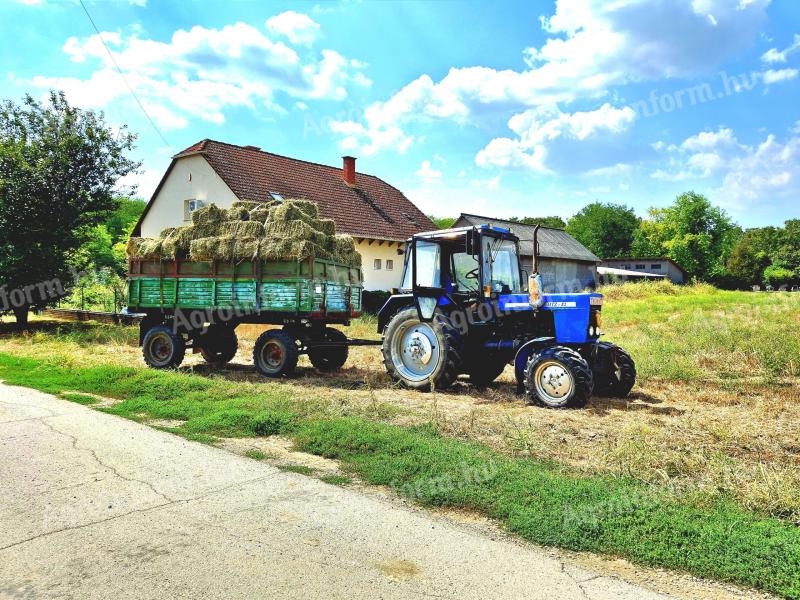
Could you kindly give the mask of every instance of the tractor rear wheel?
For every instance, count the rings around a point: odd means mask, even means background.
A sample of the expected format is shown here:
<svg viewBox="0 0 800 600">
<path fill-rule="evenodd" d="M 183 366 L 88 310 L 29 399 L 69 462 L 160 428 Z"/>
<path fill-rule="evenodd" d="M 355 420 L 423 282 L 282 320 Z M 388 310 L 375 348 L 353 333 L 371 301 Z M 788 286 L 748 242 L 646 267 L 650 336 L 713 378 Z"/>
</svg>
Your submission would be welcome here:
<svg viewBox="0 0 800 600">
<path fill-rule="evenodd" d="M 549 408 L 577 408 L 585 406 L 591 396 L 593 388 L 593 375 L 588 363 L 579 353 L 567 347 L 555 346 L 543 350 L 530 357 L 525 372 L 525 386 L 529 404 L 537 404 Z"/>
<path fill-rule="evenodd" d="M 238 340 L 234 328 L 223 325 L 211 325 L 205 333 L 198 337 L 196 342 L 199 346 L 201 354 L 206 362 L 217 365 L 224 365 L 235 357 L 238 347 Z"/>
<path fill-rule="evenodd" d="M 342 367 L 347 360 L 349 353 L 349 349 L 347 345 L 347 336 L 341 331 L 327 326 L 324 331 L 323 338 L 314 340 L 314 341 L 331 342 L 342 344 L 341 346 L 324 348 L 315 348 L 313 341 L 309 344 L 308 355 L 309 359 L 314 367 L 323 372 L 333 371 Z"/>
<path fill-rule="evenodd" d="M 181 335 L 174 332 L 170 327 L 163 325 L 158 325 L 150 328 L 145 334 L 142 343 L 142 349 L 145 363 L 152 368 L 163 369 L 177 368 L 183 360 L 185 355 L 185 342 Z"/>
<path fill-rule="evenodd" d="M 299 352 L 295 338 L 281 330 L 273 329 L 265 332 L 259 336 L 254 347 L 254 363 L 257 370 L 263 375 L 273 378 L 292 375 L 297 364 Z"/>
<path fill-rule="evenodd" d="M 416 307 L 411 306 L 397 312 L 386 327 L 382 349 L 385 367 L 391 378 L 410 388 L 426 391 L 431 389 L 438 390 L 446 389 L 455 381 L 462 367 L 462 348 L 461 337 L 447 316 L 437 312 L 429 323 L 420 321 Z"/>
<path fill-rule="evenodd" d="M 594 373 L 595 383 L 595 393 L 601 396 L 619 398 L 627 397 L 636 382 L 636 371 L 635 364 L 629 353 L 620 346 L 607 342 L 599 342 L 597 350 L 597 356 Z"/>
</svg>

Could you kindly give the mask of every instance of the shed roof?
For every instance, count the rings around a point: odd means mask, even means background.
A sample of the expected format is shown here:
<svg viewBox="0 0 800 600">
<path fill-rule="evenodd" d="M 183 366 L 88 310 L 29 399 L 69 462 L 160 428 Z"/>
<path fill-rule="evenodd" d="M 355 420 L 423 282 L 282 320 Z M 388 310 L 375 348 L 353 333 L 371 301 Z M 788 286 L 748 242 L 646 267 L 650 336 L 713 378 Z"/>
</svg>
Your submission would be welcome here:
<svg viewBox="0 0 800 600">
<path fill-rule="evenodd" d="M 540 258 L 553 258 L 598 263 L 602 261 L 582 244 L 564 230 L 540 226 L 538 235 Z M 533 256 L 533 235 L 535 226 L 484 216 L 462 213 L 454 226 L 492 224 L 498 225 L 509 228 L 520 240 L 520 253 L 524 256 Z"/>
</svg>

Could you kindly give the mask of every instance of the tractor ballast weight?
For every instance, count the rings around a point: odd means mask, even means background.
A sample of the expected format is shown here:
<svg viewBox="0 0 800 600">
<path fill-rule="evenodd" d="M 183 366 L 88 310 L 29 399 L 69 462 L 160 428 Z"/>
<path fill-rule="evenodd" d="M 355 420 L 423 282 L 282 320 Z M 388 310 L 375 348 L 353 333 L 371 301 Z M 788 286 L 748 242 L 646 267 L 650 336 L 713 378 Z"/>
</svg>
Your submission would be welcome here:
<svg viewBox="0 0 800 600">
<path fill-rule="evenodd" d="M 406 242 L 403 284 L 387 301 L 378 314 L 378 331 L 383 334 L 383 361 L 392 379 L 415 389 L 442 389 L 451 385 L 460 374 L 467 374 L 476 385 L 486 385 L 499 376 L 507 364 L 513 364 L 519 389 L 525 390 L 530 402 L 554 408 L 584 406 L 593 392 L 625 397 L 635 381 L 635 367 L 628 353 L 615 345 L 599 341 L 603 298 L 599 293 L 544 293 L 539 267 L 538 227 L 534 228 L 532 273 L 526 274 L 519 265 L 519 239 L 508 229 L 486 224 L 417 234 Z"/>
</svg>

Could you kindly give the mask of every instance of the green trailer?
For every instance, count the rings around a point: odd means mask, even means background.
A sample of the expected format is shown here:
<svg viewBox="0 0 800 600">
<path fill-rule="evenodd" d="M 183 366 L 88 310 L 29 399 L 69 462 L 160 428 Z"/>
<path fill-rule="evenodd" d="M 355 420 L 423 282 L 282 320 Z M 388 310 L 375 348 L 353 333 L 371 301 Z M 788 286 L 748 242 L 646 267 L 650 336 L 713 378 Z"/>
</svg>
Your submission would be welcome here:
<svg viewBox="0 0 800 600">
<path fill-rule="evenodd" d="M 263 333 L 255 343 L 254 360 L 256 368 L 265 376 L 276 377 L 292 373 L 300 354 L 307 354 L 316 368 L 328 371 L 341 367 L 347 359 L 349 346 L 358 343 L 330 325 L 349 325 L 351 319 L 361 314 L 362 269 L 326 260 L 309 258 L 297 261 L 247 261 L 130 260 L 127 297 L 128 312 L 144 315 L 140 324 L 140 341 L 146 363 L 153 368 L 176 368 L 182 361 L 187 349 L 200 353 L 206 361 L 220 365 L 235 357 L 238 345 L 235 329 L 241 323 L 269 324 L 281 326 Z"/>
</svg>

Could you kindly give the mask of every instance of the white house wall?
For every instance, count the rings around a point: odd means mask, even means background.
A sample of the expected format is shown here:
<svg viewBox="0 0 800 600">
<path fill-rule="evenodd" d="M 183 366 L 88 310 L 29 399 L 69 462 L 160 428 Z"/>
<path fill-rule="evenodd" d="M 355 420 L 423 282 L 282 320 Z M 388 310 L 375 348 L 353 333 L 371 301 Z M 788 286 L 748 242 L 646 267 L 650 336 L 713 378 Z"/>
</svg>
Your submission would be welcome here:
<svg viewBox="0 0 800 600">
<path fill-rule="evenodd" d="M 182 158 L 176 161 L 167 179 L 159 191 L 142 223 L 141 232 L 142 237 L 157 237 L 163 228 L 184 225 L 184 201 L 193 199 L 200 200 L 208 204 L 213 203 L 222 208 L 229 208 L 237 198 L 230 189 L 202 156 L 196 155 Z"/>
<path fill-rule="evenodd" d="M 400 287 L 402 275 L 404 257 L 397 254 L 398 244 L 394 242 L 382 244 L 374 239 L 370 245 L 369 240 L 357 242 L 356 247 L 362 258 L 362 267 L 364 279 L 364 288 L 369 291 L 382 290 L 387 290 Z M 392 261 L 393 267 L 390 271 L 386 269 L 387 260 Z M 375 259 L 380 260 L 380 269 L 375 269 Z"/>
</svg>

